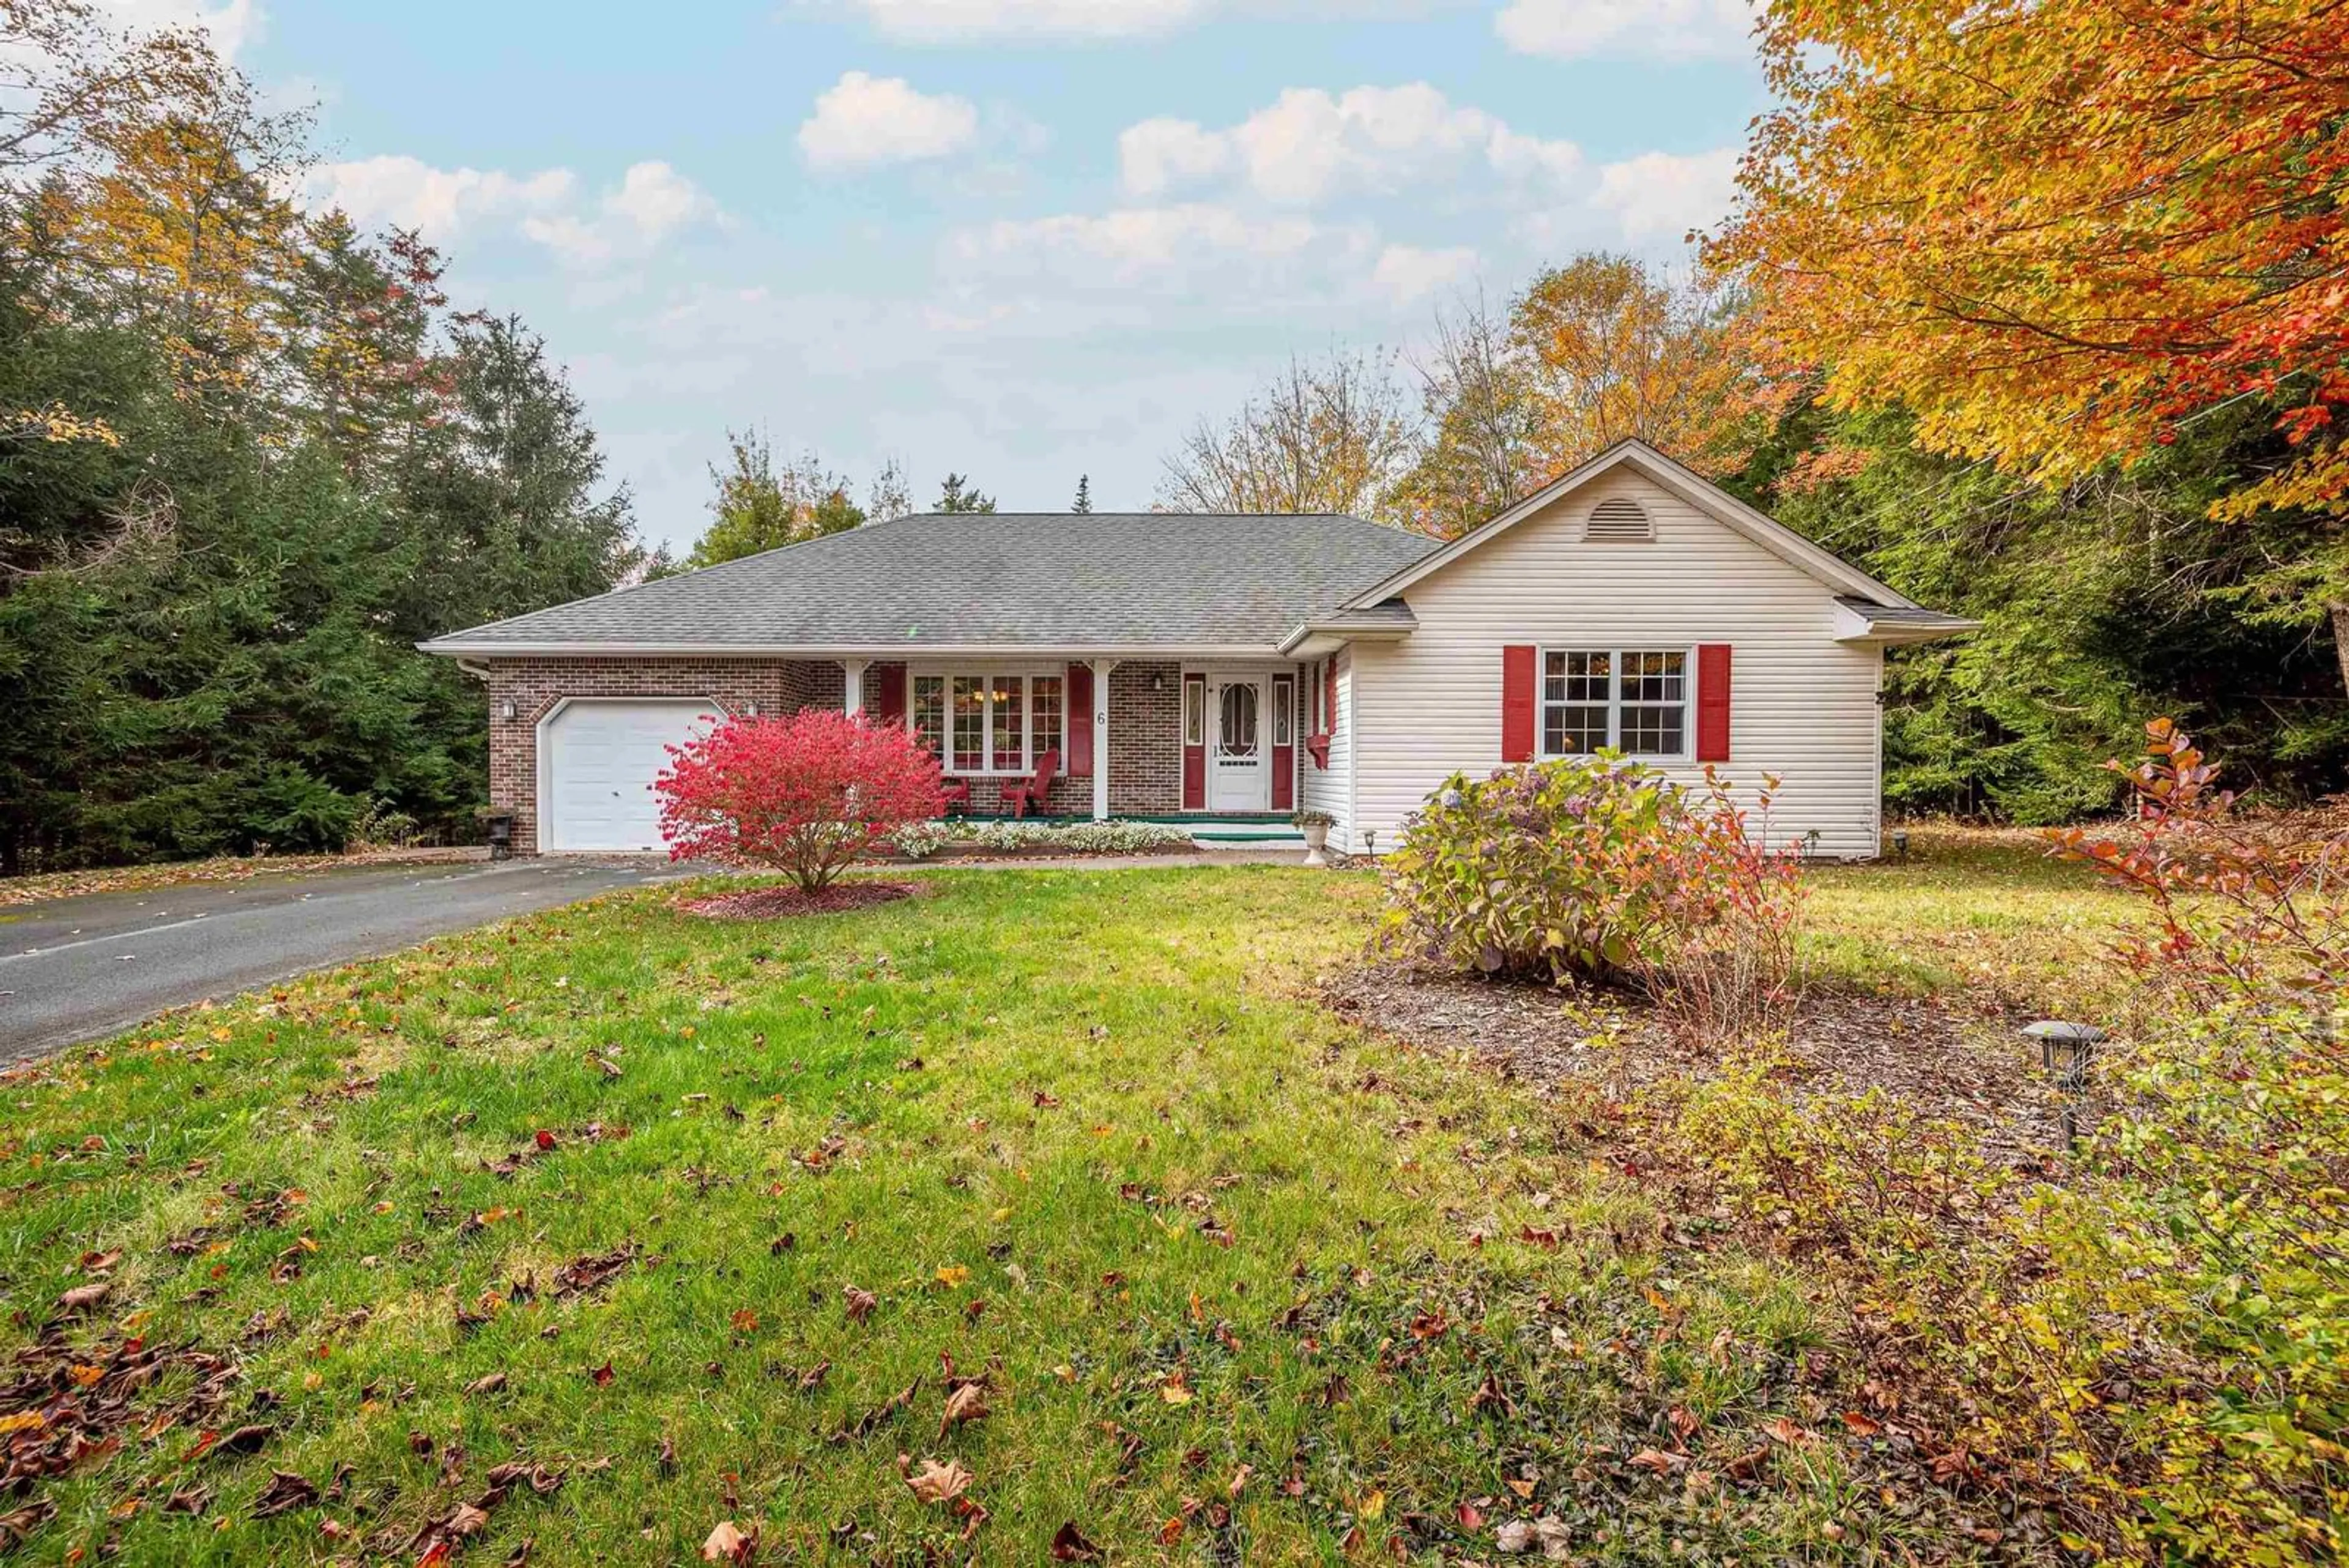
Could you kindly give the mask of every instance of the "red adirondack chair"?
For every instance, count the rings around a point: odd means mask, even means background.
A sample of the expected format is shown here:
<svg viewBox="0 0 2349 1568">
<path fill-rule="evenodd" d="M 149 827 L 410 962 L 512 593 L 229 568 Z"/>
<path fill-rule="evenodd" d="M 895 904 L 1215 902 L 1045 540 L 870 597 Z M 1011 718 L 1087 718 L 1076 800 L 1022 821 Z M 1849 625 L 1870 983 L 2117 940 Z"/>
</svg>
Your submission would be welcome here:
<svg viewBox="0 0 2349 1568">
<path fill-rule="evenodd" d="M 1040 815 L 1045 810 L 1050 788 L 1058 772 L 1061 762 L 1061 753 L 1056 750 L 1048 752 L 1040 758 L 1035 774 L 1031 778 L 1015 781 L 1004 785 L 1001 797 L 1003 805 L 1010 809 L 1015 818 L 1024 818 L 1031 806 Z"/>
<path fill-rule="evenodd" d="M 943 810 L 949 813 L 958 806 L 968 814 L 971 799 L 971 786 L 969 781 L 947 778 L 942 782 Z"/>
</svg>

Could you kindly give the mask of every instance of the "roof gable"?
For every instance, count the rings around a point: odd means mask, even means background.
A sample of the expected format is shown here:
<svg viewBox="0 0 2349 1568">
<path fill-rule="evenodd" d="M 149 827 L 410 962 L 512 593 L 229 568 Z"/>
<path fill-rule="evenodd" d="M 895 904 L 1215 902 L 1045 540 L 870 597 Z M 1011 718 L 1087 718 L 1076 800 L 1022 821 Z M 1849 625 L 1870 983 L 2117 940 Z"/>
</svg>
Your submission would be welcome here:
<svg viewBox="0 0 2349 1568">
<path fill-rule="evenodd" d="M 1646 443 L 1633 439 L 1621 441 L 1473 531 L 1410 564 L 1347 601 L 1346 609 L 1365 608 L 1406 592 L 1413 586 L 1621 466 L 1631 468 L 1715 522 L 1741 535 L 1836 593 L 1881 606 L 1917 608 L 1913 601 L 1738 499 Z"/>
</svg>

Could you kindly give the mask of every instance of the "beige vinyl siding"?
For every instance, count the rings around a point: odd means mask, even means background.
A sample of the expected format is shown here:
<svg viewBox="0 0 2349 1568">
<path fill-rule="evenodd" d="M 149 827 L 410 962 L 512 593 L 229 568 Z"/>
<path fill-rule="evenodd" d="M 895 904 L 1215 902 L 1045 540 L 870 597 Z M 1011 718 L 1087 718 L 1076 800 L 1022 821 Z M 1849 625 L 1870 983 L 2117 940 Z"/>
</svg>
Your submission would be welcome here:
<svg viewBox="0 0 2349 1568">
<path fill-rule="evenodd" d="M 1299 799 L 1301 807 L 1329 812 L 1336 820 L 1329 842 L 1340 850 L 1350 852 L 1355 846 L 1352 841 L 1354 789 L 1354 724 L 1349 720 L 1348 706 L 1351 685 L 1350 661 L 1342 653 L 1339 656 L 1338 711 L 1330 717 L 1332 732 L 1329 768 L 1318 769 L 1308 756 L 1304 761 Z"/>
<path fill-rule="evenodd" d="M 1371 829 L 1388 846 L 1408 815 L 1454 770 L 1477 775 L 1500 766 L 1502 649 L 1515 643 L 1554 649 L 1689 649 L 1716 641 L 1733 646 L 1732 760 L 1720 770 L 1748 800 L 1764 774 L 1783 780 L 1768 826 L 1774 843 L 1795 843 L 1816 828 L 1819 853 L 1848 858 L 1878 851 L 1880 650 L 1836 643 L 1834 591 L 1639 474 L 1619 467 L 1405 590 L 1419 629 L 1397 644 L 1357 644 L 1359 749 L 1355 828 Z M 1655 520 L 1653 543 L 1585 544 L 1582 527 L 1592 507 L 1613 496 L 1635 499 Z M 1703 770 L 1692 763 L 1670 769 L 1676 778 L 1701 783 Z M 1689 722 L 1692 751 L 1696 714 L 1692 658 Z"/>
</svg>

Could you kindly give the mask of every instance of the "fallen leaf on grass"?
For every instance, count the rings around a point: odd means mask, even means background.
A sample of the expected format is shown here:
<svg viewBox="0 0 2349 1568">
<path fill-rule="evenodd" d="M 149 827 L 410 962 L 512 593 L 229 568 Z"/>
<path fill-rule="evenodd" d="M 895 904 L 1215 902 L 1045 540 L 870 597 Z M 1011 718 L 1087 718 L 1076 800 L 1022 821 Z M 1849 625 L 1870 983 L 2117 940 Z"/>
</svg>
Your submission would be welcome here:
<svg viewBox="0 0 2349 1568">
<path fill-rule="evenodd" d="M 59 1310 L 67 1313 L 78 1313 L 91 1309 L 100 1303 L 113 1289 L 112 1279 L 104 1279 L 92 1283 L 72 1288 L 63 1293 L 57 1303 Z"/>
<path fill-rule="evenodd" d="M 462 1391 L 467 1396 L 490 1394 L 501 1391 L 506 1386 L 507 1376 L 504 1372 L 494 1372 L 467 1384 Z"/>
<path fill-rule="evenodd" d="M 200 1441 L 196 1453 L 219 1453 L 231 1452 L 242 1455 L 256 1454 L 274 1434 L 274 1428 L 265 1424 L 254 1424 L 237 1428 L 223 1436 L 214 1438 L 209 1442 Z"/>
<path fill-rule="evenodd" d="M 1672 1454 L 1651 1449 L 1645 1449 L 1631 1457 L 1628 1463 L 1635 1467 L 1649 1469 L 1658 1474 L 1668 1474 L 1686 1467 L 1689 1461 L 1685 1456 Z"/>
<path fill-rule="evenodd" d="M 958 1380 L 950 1386 L 937 1434 L 941 1438 L 955 1426 L 986 1417 L 989 1412 L 984 1398 L 984 1384 L 975 1379 Z"/>
<path fill-rule="evenodd" d="M 704 1562 L 745 1564 L 753 1561 L 757 1548 L 756 1534 L 747 1534 L 729 1520 L 717 1525 L 704 1542 L 700 1554 Z"/>
<path fill-rule="evenodd" d="M 24 1506 L 5 1513 L 0 1513 L 0 1553 L 12 1552 L 25 1542 L 28 1537 L 54 1517 L 58 1510 L 55 1501 L 46 1497 L 41 1497 Z"/>
<path fill-rule="evenodd" d="M 1073 1521 L 1062 1524 L 1053 1536 L 1050 1545 L 1050 1554 L 1053 1561 L 1088 1563 L 1102 1561 L 1102 1549 L 1082 1535 Z M 1174 1521 L 1178 1528 L 1180 1523 L 1178 1520 Z"/>
<path fill-rule="evenodd" d="M 1563 1521 L 1551 1515 L 1544 1515 L 1531 1521 L 1513 1521 L 1504 1523 L 1496 1532 L 1496 1548 L 1504 1553 L 1516 1554 L 1540 1551 L 1546 1559 L 1563 1560 L 1571 1554 L 1571 1533 Z"/>
<path fill-rule="evenodd" d="M 860 1324 L 867 1321 L 879 1303 L 876 1295 L 854 1285 L 848 1285 L 843 1288 L 847 1314 L 851 1321 Z"/>
<path fill-rule="evenodd" d="M 316 1502 L 319 1495 L 316 1488 L 304 1477 L 291 1472 L 273 1471 L 271 1481 L 255 1500 L 251 1514 L 256 1520 L 271 1518 Z"/>
<path fill-rule="evenodd" d="M 1189 1404 L 1195 1397 L 1185 1382 L 1182 1374 L 1179 1370 L 1168 1377 L 1160 1386 L 1159 1393 L 1163 1401 L 1171 1406 L 1181 1406 Z"/>
<path fill-rule="evenodd" d="M 909 1469 L 910 1461 L 907 1456 L 900 1455 L 899 1467 L 908 1487 L 920 1501 L 935 1504 L 947 1503 L 961 1497 L 975 1479 L 972 1473 L 958 1461 L 950 1459 L 942 1465 L 934 1460 L 926 1459 L 918 1470 Z"/>
</svg>

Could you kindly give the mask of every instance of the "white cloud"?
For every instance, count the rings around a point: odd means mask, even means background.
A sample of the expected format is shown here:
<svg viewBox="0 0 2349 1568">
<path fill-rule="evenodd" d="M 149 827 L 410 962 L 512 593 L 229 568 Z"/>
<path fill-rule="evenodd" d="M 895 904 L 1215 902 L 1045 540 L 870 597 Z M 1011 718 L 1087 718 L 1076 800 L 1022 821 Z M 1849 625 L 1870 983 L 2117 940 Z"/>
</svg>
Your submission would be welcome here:
<svg viewBox="0 0 2349 1568">
<path fill-rule="evenodd" d="M 1692 155 L 1651 152 L 1602 167 L 1593 203 L 1616 214 L 1625 238 L 1631 242 L 1680 234 L 1717 223 L 1727 214 L 1733 199 L 1739 149 L 1725 148 Z"/>
<path fill-rule="evenodd" d="M 1153 199 L 1176 187 L 1194 184 L 1226 172 L 1234 163 L 1234 149 L 1229 137 L 1207 130 L 1195 122 L 1169 118 L 1158 118 L 1134 124 L 1120 134 L 1119 146 L 1122 184 L 1129 195 Z"/>
<path fill-rule="evenodd" d="M 1023 300 L 1058 304 L 1072 294 L 1149 292 L 1242 311 L 1272 308 L 1282 293 L 1340 275 L 1359 275 L 1374 237 L 1361 225 L 1325 225 L 1301 215 L 1253 213 L 1220 204 L 1120 207 L 1102 213 L 1066 213 L 1025 220 L 1003 220 L 951 234 L 942 252 L 942 277 L 966 309 L 976 303 L 994 313 Z"/>
<path fill-rule="evenodd" d="M 714 199 L 665 161 L 647 161 L 635 164 L 591 206 L 581 203 L 580 181 L 572 171 L 557 168 L 525 175 L 466 168 L 443 170 L 407 155 L 388 155 L 321 166 L 308 173 L 300 193 L 304 205 L 318 210 L 340 207 L 364 231 L 389 225 L 417 229 L 441 244 L 485 224 L 509 223 L 571 265 L 594 265 L 625 254 L 643 254 L 685 227 L 726 222 Z"/>
<path fill-rule="evenodd" d="M 1526 136 L 1483 109 L 1454 104 L 1442 91 L 1423 82 L 1393 88 L 1360 87 L 1338 96 L 1319 88 L 1292 88 L 1229 130 L 1214 131 L 1190 121 L 1163 119 L 1141 122 L 1121 136 L 1121 179 L 1129 196 L 1153 197 L 1237 171 L 1256 194 L 1274 202 L 1304 207 L 1350 189 L 1388 192 L 1459 173 L 1480 163 L 1511 179 L 1564 180 L 1580 169 L 1581 156 L 1573 143 Z"/>
<path fill-rule="evenodd" d="M 720 215 L 714 199 L 663 161 L 640 161 L 627 169 L 618 188 L 606 195 L 602 205 L 607 216 L 630 227 L 645 240 L 655 243 L 673 232 L 697 223 L 717 220 Z"/>
<path fill-rule="evenodd" d="M 407 155 L 391 155 L 324 165 L 309 171 L 304 192 L 305 204 L 316 208 L 341 207 L 362 230 L 391 225 L 422 230 L 437 238 L 450 238 L 472 220 L 552 210 L 571 201 L 577 182 L 569 170 L 553 169 L 523 176 L 464 168 L 443 170 Z"/>
<path fill-rule="evenodd" d="M 1670 58 L 1747 56 L 1753 52 L 1752 30 L 1756 14 L 1747 0 L 1515 0 L 1495 18 L 1495 32 L 1516 52 L 1558 58 L 1634 56 Z"/>
<path fill-rule="evenodd" d="M 124 33 L 140 33 L 167 28 L 193 27 L 205 31 L 213 48 L 224 59 L 233 61 L 240 51 L 261 35 L 264 19 L 262 8 L 254 0 L 225 0 L 222 4 L 208 5 L 200 0 L 102 0 L 97 9 L 102 21 Z"/>
<path fill-rule="evenodd" d="M 849 71 L 817 99 L 814 113 L 800 128 L 797 139 L 803 156 L 812 168 L 837 171 L 946 157 L 968 147 L 976 138 L 979 118 L 973 105 L 959 97 L 925 95 L 899 78 L 877 78 L 863 71 Z"/>
<path fill-rule="evenodd" d="M 929 42 L 1009 36 L 1095 38 L 1163 34 L 1202 19 L 1211 8 L 1207 0 L 853 0 L 880 31 L 896 38 Z"/>
<path fill-rule="evenodd" d="M 1388 244 L 1380 254 L 1371 272 L 1371 286 L 1397 305 L 1409 305 L 1443 290 L 1460 286 L 1475 276 L 1480 260 L 1477 251 L 1469 247 L 1429 249 L 1402 244 Z"/>
</svg>

